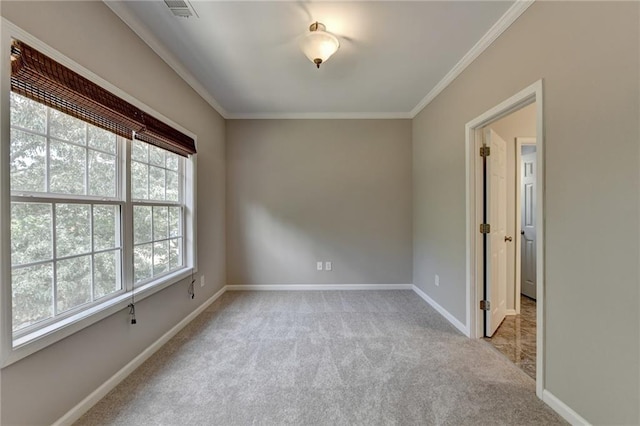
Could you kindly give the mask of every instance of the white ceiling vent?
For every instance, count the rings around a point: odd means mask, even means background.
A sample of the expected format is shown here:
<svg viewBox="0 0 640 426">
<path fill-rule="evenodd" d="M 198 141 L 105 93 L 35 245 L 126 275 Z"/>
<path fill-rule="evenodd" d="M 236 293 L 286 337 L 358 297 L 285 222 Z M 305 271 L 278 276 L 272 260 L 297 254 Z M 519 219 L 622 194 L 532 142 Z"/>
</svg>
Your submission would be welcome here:
<svg viewBox="0 0 640 426">
<path fill-rule="evenodd" d="M 166 4 L 173 14 L 178 17 L 188 18 L 193 16 L 198 17 L 198 15 L 193 7 L 189 1 L 183 0 L 164 0 Z"/>
</svg>

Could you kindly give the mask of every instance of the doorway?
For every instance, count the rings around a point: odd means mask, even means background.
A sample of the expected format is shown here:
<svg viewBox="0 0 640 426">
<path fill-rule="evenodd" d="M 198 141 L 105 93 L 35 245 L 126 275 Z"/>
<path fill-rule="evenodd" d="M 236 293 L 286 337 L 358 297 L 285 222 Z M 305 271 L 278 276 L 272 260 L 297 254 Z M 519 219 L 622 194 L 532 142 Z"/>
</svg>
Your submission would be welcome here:
<svg viewBox="0 0 640 426">
<path fill-rule="evenodd" d="M 504 176 L 504 185 L 499 185 L 498 191 L 494 191 L 496 185 L 492 185 L 491 211 L 502 210 L 502 214 L 490 219 L 490 223 L 500 223 L 500 218 L 506 216 L 504 224 L 491 232 L 492 238 L 492 251 L 494 244 L 499 243 L 503 253 L 502 261 L 496 266 L 491 258 L 491 269 L 502 268 L 504 289 L 491 295 L 491 329 L 485 329 L 484 340 L 535 380 L 536 376 L 536 239 L 535 231 L 536 178 L 536 104 L 532 103 L 484 127 L 484 144 L 503 148 L 506 152 L 506 160 L 500 160 L 496 157 L 487 162 L 492 166 L 491 176 Z M 492 282 L 500 280 L 495 274 L 490 277 Z M 517 135 L 534 135 L 525 138 Z M 499 166 L 504 161 L 503 170 Z M 500 155 L 500 149 L 495 153 Z"/>
<path fill-rule="evenodd" d="M 544 370 L 544 326 L 543 322 L 544 298 L 543 183 L 543 155 L 544 149 L 543 126 L 542 81 L 540 80 L 466 124 L 467 185 L 467 327 L 472 338 L 482 338 L 500 333 L 501 324 L 507 319 L 512 322 L 512 330 L 524 331 L 522 325 L 525 317 L 536 337 L 526 337 L 529 351 L 535 354 L 535 363 L 530 363 L 530 370 L 536 381 L 536 394 L 542 398 Z M 513 154 L 518 145 L 515 137 L 507 142 L 490 127 L 501 119 L 527 107 L 535 110 L 535 146 L 534 161 L 528 163 L 529 179 L 533 179 L 535 185 L 527 187 L 525 194 L 534 204 L 528 204 L 524 212 L 521 206 L 519 214 L 530 214 L 525 219 L 530 225 L 533 243 L 527 242 L 526 253 L 535 253 L 535 257 L 530 257 L 527 279 L 532 279 L 531 266 L 535 271 L 534 278 L 535 286 L 531 289 L 535 294 L 535 301 L 520 295 L 523 278 L 514 271 L 522 267 L 522 260 L 516 265 L 516 256 L 507 252 L 526 252 L 520 246 L 524 239 L 521 232 L 522 216 L 518 221 L 515 212 L 508 216 L 505 209 L 508 183 L 512 184 L 515 192 L 515 183 L 507 182 L 507 151 L 510 146 Z M 512 273 L 506 270 L 512 258 Z M 510 216 L 515 225 L 509 226 L 508 221 Z M 515 153 L 511 161 L 515 167 Z M 515 356 L 523 355 L 516 351 Z M 535 374 L 531 371 L 535 365 Z"/>
</svg>

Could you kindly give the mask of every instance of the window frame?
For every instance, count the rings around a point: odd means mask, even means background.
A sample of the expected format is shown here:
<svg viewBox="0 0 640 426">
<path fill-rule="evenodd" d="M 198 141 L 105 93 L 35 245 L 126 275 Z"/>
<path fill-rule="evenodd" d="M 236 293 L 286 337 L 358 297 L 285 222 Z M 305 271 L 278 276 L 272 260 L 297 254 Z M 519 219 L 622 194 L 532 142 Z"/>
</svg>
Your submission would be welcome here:
<svg viewBox="0 0 640 426">
<path fill-rule="evenodd" d="M 117 167 L 124 176 L 115 198 L 87 196 L 81 200 L 61 194 L 39 194 L 30 199 L 42 198 L 48 202 L 63 203 L 67 201 L 89 204 L 116 204 L 122 206 L 121 218 L 132 218 L 121 222 L 122 280 L 123 290 L 101 303 L 94 302 L 91 306 L 61 317 L 57 320 L 14 340 L 12 327 L 11 254 L 10 234 L 11 223 L 10 154 L 10 143 L 0 143 L 0 233 L 6 237 L 0 239 L 0 366 L 4 367 L 13 363 L 118 312 L 126 309 L 133 295 L 138 302 L 169 286 L 181 281 L 197 272 L 196 209 L 196 185 L 197 153 L 184 159 L 182 172 L 183 186 L 182 201 L 179 205 L 183 206 L 182 228 L 183 248 L 183 267 L 138 284 L 126 282 L 128 276 L 133 280 L 133 205 L 138 203 L 131 200 L 131 191 L 127 189 L 131 179 L 131 142 L 118 145 L 123 147 Z M 196 135 L 67 57 L 30 34 L 3 17 L 0 35 L 0 140 L 10 141 L 10 55 L 12 39 L 18 39 L 32 46 L 61 64 L 194 139 L 197 145 Z"/>
</svg>

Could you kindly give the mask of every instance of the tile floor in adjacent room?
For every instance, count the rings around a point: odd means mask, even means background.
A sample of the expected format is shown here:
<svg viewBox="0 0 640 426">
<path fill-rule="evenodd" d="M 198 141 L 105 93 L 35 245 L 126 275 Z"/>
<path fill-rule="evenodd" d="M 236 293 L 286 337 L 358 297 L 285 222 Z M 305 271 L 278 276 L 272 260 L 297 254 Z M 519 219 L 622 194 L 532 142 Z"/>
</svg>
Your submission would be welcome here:
<svg viewBox="0 0 640 426">
<path fill-rule="evenodd" d="M 513 362 L 526 373 L 535 380 L 536 376 L 536 301 L 526 296 L 521 295 L 521 311 L 519 315 L 508 315 L 498 329 L 491 338 L 484 339 Z"/>
</svg>

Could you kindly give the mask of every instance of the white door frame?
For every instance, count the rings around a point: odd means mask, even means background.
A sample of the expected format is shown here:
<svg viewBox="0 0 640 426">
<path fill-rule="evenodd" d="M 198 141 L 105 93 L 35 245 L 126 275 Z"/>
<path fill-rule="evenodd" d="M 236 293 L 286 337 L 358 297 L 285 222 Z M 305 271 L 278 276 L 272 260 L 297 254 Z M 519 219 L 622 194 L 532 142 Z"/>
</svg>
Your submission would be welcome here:
<svg viewBox="0 0 640 426">
<path fill-rule="evenodd" d="M 483 329 L 482 312 L 478 306 L 483 296 L 483 254 L 482 239 L 478 229 L 482 221 L 483 198 L 475 194 L 482 194 L 482 160 L 478 153 L 482 142 L 481 128 L 531 103 L 536 102 L 536 154 L 537 164 L 536 168 L 537 178 L 536 234 L 537 244 L 536 263 L 537 277 L 537 307 L 536 320 L 537 324 L 536 389 L 537 396 L 542 399 L 544 372 L 544 259 L 544 205 L 544 138 L 543 115 L 543 81 L 539 80 L 528 87 L 467 123 L 465 127 L 466 183 L 466 299 L 467 311 L 466 326 L 471 338 L 483 338 Z"/>
<path fill-rule="evenodd" d="M 536 146 L 536 137 L 517 137 L 515 149 L 515 174 L 516 182 L 515 186 L 516 190 L 515 201 L 515 264 L 514 272 L 515 274 L 515 308 L 516 314 L 520 314 L 521 306 L 520 298 L 521 290 L 521 241 L 522 237 L 520 232 L 521 230 L 521 213 L 522 209 L 521 196 L 521 176 L 522 146 Z"/>
</svg>

